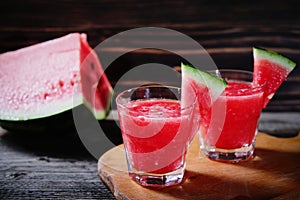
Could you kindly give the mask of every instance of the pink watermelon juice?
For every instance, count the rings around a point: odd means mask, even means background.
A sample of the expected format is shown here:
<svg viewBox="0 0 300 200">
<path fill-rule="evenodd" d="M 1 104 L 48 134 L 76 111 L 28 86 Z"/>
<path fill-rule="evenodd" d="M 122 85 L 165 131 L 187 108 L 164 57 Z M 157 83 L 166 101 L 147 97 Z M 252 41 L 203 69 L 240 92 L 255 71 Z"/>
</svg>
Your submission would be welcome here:
<svg viewBox="0 0 300 200">
<path fill-rule="evenodd" d="M 126 152 L 128 168 L 130 176 L 139 183 L 146 186 L 158 185 L 163 186 L 181 182 L 183 176 L 185 165 L 185 157 L 187 150 L 189 144 L 197 130 L 198 118 L 195 111 L 196 106 L 191 106 L 186 109 L 181 109 L 180 100 L 165 98 L 155 98 L 137 99 L 121 104 L 117 97 L 118 110 L 124 145 Z M 151 90 L 155 90 L 153 87 Z"/>
<path fill-rule="evenodd" d="M 247 76 L 252 76 L 252 73 L 243 71 L 227 71 L 221 71 L 222 76 L 226 79 L 228 84 L 223 92 L 212 105 L 200 103 L 201 123 L 200 133 L 201 135 L 201 148 L 208 157 L 215 160 L 234 161 L 245 160 L 252 156 L 254 149 L 255 136 L 257 131 L 257 124 L 263 107 L 264 99 L 262 87 L 255 86 L 251 80 L 247 81 Z"/>
</svg>

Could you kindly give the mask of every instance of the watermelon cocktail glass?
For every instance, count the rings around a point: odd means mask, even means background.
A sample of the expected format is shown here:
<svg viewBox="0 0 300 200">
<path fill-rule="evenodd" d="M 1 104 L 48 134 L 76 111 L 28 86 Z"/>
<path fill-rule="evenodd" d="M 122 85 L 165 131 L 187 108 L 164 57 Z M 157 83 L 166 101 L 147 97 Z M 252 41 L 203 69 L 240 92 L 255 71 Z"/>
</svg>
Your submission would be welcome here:
<svg viewBox="0 0 300 200">
<path fill-rule="evenodd" d="M 203 153 L 211 159 L 214 160 L 229 162 L 237 162 L 243 160 L 247 160 L 252 157 L 254 150 L 258 122 L 264 103 L 263 84 L 259 86 L 255 86 L 252 82 L 253 76 L 252 72 L 240 70 L 217 70 L 212 73 L 221 77 L 226 80 L 228 84 L 223 92 L 211 106 L 208 106 L 204 103 L 200 103 L 200 113 L 201 117 L 200 124 L 200 146 Z"/>
<path fill-rule="evenodd" d="M 196 98 L 191 104 L 183 108 L 181 106 L 181 89 L 176 87 L 162 86 L 149 86 L 130 89 L 119 94 L 116 99 L 118 112 L 128 167 L 129 176 L 138 183 L 144 186 L 167 186 L 177 184 L 181 182 L 183 178 L 185 167 L 185 157 L 189 144 L 197 131 L 199 122 L 199 115 L 198 106 L 195 106 L 196 102 Z"/>
</svg>

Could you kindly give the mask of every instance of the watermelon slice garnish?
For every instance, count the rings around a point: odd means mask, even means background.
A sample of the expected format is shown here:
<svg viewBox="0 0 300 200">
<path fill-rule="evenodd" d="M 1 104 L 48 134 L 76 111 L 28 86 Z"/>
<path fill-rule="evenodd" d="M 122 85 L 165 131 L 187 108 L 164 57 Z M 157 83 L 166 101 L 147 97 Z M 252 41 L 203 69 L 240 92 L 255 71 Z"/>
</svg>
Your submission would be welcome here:
<svg viewBox="0 0 300 200">
<path fill-rule="evenodd" d="M 200 124 L 209 124 L 213 116 L 213 104 L 217 99 L 223 92 L 227 86 L 227 82 L 223 79 L 214 75 L 200 70 L 190 65 L 185 64 L 181 64 L 182 82 L 182 97 L 181 101 L 182 107 L 190 106 L 192 102 L 197 96 L 197 106 L 199 107 L 200 117 L 201 115 Z M 203 133 L 207 133 L 208 126 L 207 128 L 206 125 L 199 127 Z"/>
<path fill-rule="evenodd" d="M 264 89 L 264 97 L 265 95 L 264 107 L 266 107 L 268 103 L 282 83 L 286 79 L 289 74 L 295 67 L 296 63 L 286 57 L 275 52 L 259 48 L 253 48 L 254 68 L 253 77 L 253 81 L 255 85 L 261 85 Z"/>
<path fill-rule="evenodd" d="M 210 107 L 213 103 L 221 94 L 224 90 L 227 85 L 227 82 L 221 78 L 209 73 L 196 68 L 190 65 L 181 63 L 182 83 L 182 104 L 187 105 L 189 105 L 191 100 L 193 99 L 193 95 L 197 95 L 198 97 L 199 105 L 206 105 L 206 107 Z"/>
</svg>

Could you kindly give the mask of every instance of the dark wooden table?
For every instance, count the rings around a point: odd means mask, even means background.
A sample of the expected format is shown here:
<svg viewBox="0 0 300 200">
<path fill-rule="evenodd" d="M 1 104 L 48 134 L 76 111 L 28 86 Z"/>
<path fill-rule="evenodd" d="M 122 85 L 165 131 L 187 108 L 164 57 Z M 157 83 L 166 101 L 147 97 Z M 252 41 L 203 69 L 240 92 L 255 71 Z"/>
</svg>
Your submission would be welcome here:
<svg viewBox="0 0 300 200">
<path fill-rule="evenodd" d="M 201 44 L 209 53 L 217 65 L 226 68 L 252 69 L 252 47 L 257 46 L 267 48 L 283 54 L 300 64 L 300 14 L 298 5 L 296 0 L 278 1 L 225 1 L 221 0 L 207 1 L 139 1 L 135 0 L 127 1 L 48 1 L 19 1 L 12 0 L 1 2 L 0 25 L 0 53 L 13 50 L 40 42 L 59 37 L 72 32 L 82 32 L 87 33 L 90 45 L 94 47 L 106 39 L 116 34 L 129 29 L 141 27 L 161 27 L 176 30 L 189 36 Z M 113 193 L 103 184 L 97 175 L 97 160 L 88 153 L 75 133 L 71 132 L 38 134 L 30 133 L 15 133 L 1 130 L 0 143 L 0 199 L 114 199 Z M 259 130 L 275 135 L 286 137 L 298 134 L 300 127 L 300 68 L 298 67 L 290 75 L 264 111 L 259 126 Z M 106 72 L 113 86 L 123 72 L 137 65 L 157 60 L 171 67 L 177 66 L 181 63 L 179 57 L 155 51 L 141 50 L 137 52 L 131 52 L 114 62 Z M 172 37 L 166 37 L 166 42 L 172 43 Z M 112 126 L 107 119 L 107 126 Z"/>
</svg>

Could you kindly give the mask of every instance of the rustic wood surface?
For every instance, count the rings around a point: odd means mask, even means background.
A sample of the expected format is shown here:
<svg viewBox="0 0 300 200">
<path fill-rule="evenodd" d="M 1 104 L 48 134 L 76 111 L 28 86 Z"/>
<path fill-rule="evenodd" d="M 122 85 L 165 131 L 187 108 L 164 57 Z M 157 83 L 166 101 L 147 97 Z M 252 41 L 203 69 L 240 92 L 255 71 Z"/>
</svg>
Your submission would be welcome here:
<svg viewBox="0 0 300 200">
<path fill-rule="evenodd" d="M 97 161 L 86 151 L 75 133 L 57 133 L 43 134 L 39 135 L 35 134 L 8 133 L 2 130 L 0 141 L 0 199 L 114 199 L 112 194 L 97 176 Z"/>
<path fill-rule="evenodd" d="M 98 162 L 99 177 L 109 186 L 114 193 L 117 199 L 127 200 L 144 199 L 184 199 L 186 200 L 197 199 L 268 199 L 279 198 L 283 195 L 290 198 L 300 198 L 300 136 L 292 138 L 276 138 L 262 133 L 258 133 L 255 156 L 252 160 L 236 164 L 231 164 L 212 161 L 206 158 L 203 154 L 199 153 L 199 142 L 197 136 L 191 145 L 187 157 L 187 161 L 186 172 L 184 180 L 180 185 L 164 188 L 146 188 L 139 185 L 130 179 L 128 175 L 124 149 L 123 145 L 115 147 L 102 156 Z"/>
<path fill-rule="evenodd" d="M 31 0 L 25 1 L 11 0 L 1 2 L 0 23 L 0 53 L 6 52 L 62 36 L 72 32 L 84 32 L 88 34 L 88 40 L 92 47 L 96 47 L 100 43 L 113 35 L 132 28 L 153 26 L 173 29 L 188 35 L 201 44 L 210 54 L 217 65 L 226 68 L 236 68 L 251 69 L 252 63 L 252 46 L 258 46 L 271 49 L 283 54 L 300 64 L 300 14 L 298 5 L 296 0 L 279 1 L 281 0 L 229 1 L 220 0 L 182 1 L 165 0 L 157 1 L 139 1 L 135 0 L 125 1 L 108 0 L 102 1 L 95 0 L 89 1 L 47 1 Z M 1 130 L 0 143 L 0 199 L 115 199 L 114 195 L 97 176 L 97 161 L 85 149 L 75 133 L 70 132 L 37 134 L 8 132 Z M 299 88 L 300 76 L 299 66 L 288 78 L 265 110 L 260 122 L 260 130 L 283 136 L 295 136 L 299 132 L 300 92 Z M 106 72 L 113 85 L 123 72 L 135 66 L 150 61 L 158 61 L 171 67 L 177 66 L 180 62 L 180 58 L 163 52 L 141 50 L 137 52 L 131 52 L 120 58 L 110 66 Z M 112 130 L 117 137 L 121 136 L 117 128 L 111 128 L 112 123 L 108 122 L 108 130 Z M 165 42 L 175 42 L 168 35 Z"/>
<path fill-rule="evenodd" d="M 19 48 L 58 37 L 73 32 L 84 32 L 88 34 L 88 39 L 92 47 L 96 47 L 100 43 L 113 35 L 132 28 L 153 26 L 167 28 L 182 32 L 195 40 L 205 48 L 220 68 L 242 68 L 252 70 L 252 47 L 257 46 L 267 48 L 283 54 L 300 64 L 300 11 L 296 0 L 288 0 L 284 2 L 277 0 L 271 2 L 267 0 L 243 1 L 225 1 L 221 0 L 207 1 L 175 1 L 169 0 L 140 2 L 135 0 L 125 1 L 100 1 L 96 0 L 88 1 L 44 1 L 32 0 L 24 2 L 13 0 L 1 2 L 0 33 L 0 53 Z M 173 55 L 164 55 L 160 57 L 155 53 L 142 51 L 130 53 L 114 62 L 107 71 L 110 80 L 113 84 L 120 75 L 119 72 L 124 72 L 123 68 L 128 69 L 142 63 L 157 60 L 172 67 L 180 64 L 181 59 Z M 300 107 L 298 86 L 300 79 L 300 68 L 296 68 L 279 90 L 267 109 L 272 111 L 285 110 L 299 111 Z M 165 42 L 174 43 L 171 36 L 165 36 Z M 140 42 L 137 35 L 137 42 Z"/>
<path fill-rule="evenodd" d="M 58 132 L 37 134 L 35 133 L 12 133 L 4 130 L 0 130 L 0 199 L 76 199 L 114 199 L 114 195 L 99 178 L 97 175 L 97 160 L 88 153 L 75 132 Z M 296 113 L 263 113 L 260 122 L 259 126 L 263 130 L 275 135 L 283 137 L 292 137 L 298 134 L 300 127 L 300 114 Z M 113 130 L 116 138 L 115 141 L 120 141 L 121 136 L 119 130 L 112 125 L 111 116 L 108 116 L 108 124 L 104 125 L 109 130 Z"/>
</svg>

